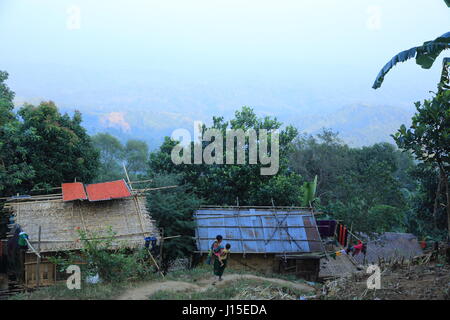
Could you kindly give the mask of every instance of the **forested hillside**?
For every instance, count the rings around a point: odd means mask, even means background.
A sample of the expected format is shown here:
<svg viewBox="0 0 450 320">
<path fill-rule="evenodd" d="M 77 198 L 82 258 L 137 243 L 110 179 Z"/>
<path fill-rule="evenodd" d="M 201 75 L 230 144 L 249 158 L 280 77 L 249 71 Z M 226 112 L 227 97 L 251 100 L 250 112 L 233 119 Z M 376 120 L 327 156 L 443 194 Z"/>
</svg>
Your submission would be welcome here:
<svg viewBox="0 0 450 320">
<path fill-rule="evenodd" d="M 228 165 L 175 165 L 171 160 L 171 151 L 176 142 L 167 137 L 157 150 L 150 152 L 147 144 L 140 140 L 129 140 L 124 144 L 111 134 L 99 133 L 90 137 L 83 126 L 82 113 L 76 112 L 72 117 L 61 113 L 52 101 L 42 102 L 37 105 L 25 104 L 15 112 L 13 108 L 14 93 L 7 85 L 8 73 L 1 72 L 0 171 L 0 189 L 3 196 L 19 193 L 48 192 L 62 182 L 82 181 L 86 183 L 124 178 L 124 164 L 132 180 L 153 179 L 152 185 L 161 185 L 166 180 L 183 186 L 182 191 L 174 194 L 184 199 L 178 205 L 189 202 L 217 205 L 277 205 L 281 206 L 304 205 L 305 184 L 318 176 L 317 193 L 314 205 L 329 216 L 343 220 L 355 230 L 369 232 L 402 231 L 440 239 L 446 234 L 445 189 L 440 187 L 438 195 L 439 173 L 430 162 L 415 160 L 410 152 L 405 152 L 388 143 L 379 143 L 359 148 L 351 147 L 342 141 L 338 133 L 325 128 L 315 135 L 304 134 L 296 123 L 283 124 L 274 117 L 259 117 L 250 106 L 236 111 L 234 118 L 226 120 L 219 114 L 213 118 L 212 127 L 224 132 L 228 129 L 280 129 L 280 167 L 276 175 L 266 176 L 258 174 L 262 164 Z M 162 197 L 169 197 L 169 191 L 161 191 L 150 195 L 163 204 Z M 176 206 L 169 209 L 161 207 L 157 210 L 175 211 Z M 184 215 L 180 220 L 189 221 L 189 215 Z"/>
</svg>

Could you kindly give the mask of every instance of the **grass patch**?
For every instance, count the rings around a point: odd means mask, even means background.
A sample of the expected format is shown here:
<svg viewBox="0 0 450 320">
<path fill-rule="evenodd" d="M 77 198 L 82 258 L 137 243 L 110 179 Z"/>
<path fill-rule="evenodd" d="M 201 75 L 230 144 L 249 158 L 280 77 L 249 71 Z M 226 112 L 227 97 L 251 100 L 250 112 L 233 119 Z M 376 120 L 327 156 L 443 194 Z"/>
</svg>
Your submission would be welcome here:
<svg viewBox="0 0 450 320">
<path fill-rule="evenodd" d="M 213 275 L 213 271 L 212 266 L 206 265 L 205 263 L 194 268 L 186 270 L 179 270 L 167 273 L 165 277 L 165 280 L 192 282 L 193 283 L 199 280 L 209 277 Z"/>
<path fill-rule="evenodd" d="M 251 279 L 242 279 L 240 280 L 228 285 L 216 287 L 216 286 L 200 292 L 196 291 L 183 291 L 179 292 L 167 291 L 159 291 L 149 297 L 150 300 L 232 300 L 236 299 L 239 300 L 243 299 L 250 300 L 273 299 L 278 299 L 295 300 L 300 296 L 306 294 L 300 290 L 288 286 L 278 285 L 268 281 L 255 280 Z"/>
<path fill-rule="evenodd" d="M 68 289 L 65 282 L 60 282 L 54 285 L 42 288 L 26 293 L 20 293 L 10 297 L 9 300 L 109 300 L 114 299 L 126 290 L 140 285 L 141 281 L 126 281 L 124 282 L 104 282 L 93 284 L 82 282 L 81 285 L 81 289 L 77 290 L 78 289 L 70 290 Z M 161 280 L 161 276 L 158 274 L 152 274 L 145 277 L 144 281 L 157 281 Z"/>
<path fill-rule="evenodd" d="M 142 283 L 152 281 L 158 282 L 168 280 L 195 283 L 203 279 L 213 278 L 213 268 L 209 265 L 203 264 L 189 270 L 180 270 L 168 273 L 164 279 L 157 273 L 149 274 L 139 281 L 111 282 L 106 282 L 95 284 L 90 284 L 83 282 L 80 290 L 69 290 L 66 286 L 64 282 L 27 293 L 21 293 L 9 298 L 12 300 L 103 300 L 114 299 L 127 290 L 141 285 Z M 214 287 L 202 292 L 186 292 L 158 291 L 149 299 L 162 300 L 168 299 L 172 300 L 187 299 L 198 300 L 221 299 L 232 299 L 235 297 L 241 297 L 241 299 L 251 299 L 256 296 L 262 299 L 270 299 L 271 295 L 281 299 L 284 293 L 286 296 L 299 296 L 305 294 L 289 286 L 277 285 L 267 281 L 251 279 L 242 279 L 224 286 Z M 296 283 L 306 283 L 306 280 L 298 279 L 294 275 L 271 274 L 265 274 L 253 271 L 236 270 L 227 268 L 224 274 L 249 274 L 262 277 L 280 279 Z M 261 291 L 266 295 L 260 296 Z"/>
<path fill-rule="evenodd" d="M 118 284 L 109 283 L 93 284 L 82 284 L 81 289 L 79 290 L 69 290 L 65 283 L 59 283 L 52 286 L 46 287 L 27 293 L 23 293 L 10 297 L 9 300 L 103 300 L 112 299 L 119 294 L 129 287 L 124 283 Z"/>
</svg>

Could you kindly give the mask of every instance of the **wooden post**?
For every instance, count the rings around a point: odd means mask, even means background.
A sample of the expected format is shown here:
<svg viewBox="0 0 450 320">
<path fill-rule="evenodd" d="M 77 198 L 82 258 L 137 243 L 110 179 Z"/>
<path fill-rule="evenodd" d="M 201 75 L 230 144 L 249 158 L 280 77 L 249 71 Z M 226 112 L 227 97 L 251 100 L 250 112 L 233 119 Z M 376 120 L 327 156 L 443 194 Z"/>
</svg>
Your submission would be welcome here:
<svg viewBox="0 0 450 320">
<path fill-rule="evenodd" d="M 161 266 L 162 266 L 163 258 L 162 256 L 163 252 L 164 236 L 164 228 L 161 228 L 161 233 L 160 246 L 159 261 Z"/>
<path fill-rule="evenodd" d="M 38 242 L 37 251 L 39 254 L 37 257 L 36 274 L 36 287 L 37 289 L 40 285 L 40 268 L 41 258 L 40 253 L 41 245 L 41 226 L 39 226 L 38 237 Z"/>
</svg>

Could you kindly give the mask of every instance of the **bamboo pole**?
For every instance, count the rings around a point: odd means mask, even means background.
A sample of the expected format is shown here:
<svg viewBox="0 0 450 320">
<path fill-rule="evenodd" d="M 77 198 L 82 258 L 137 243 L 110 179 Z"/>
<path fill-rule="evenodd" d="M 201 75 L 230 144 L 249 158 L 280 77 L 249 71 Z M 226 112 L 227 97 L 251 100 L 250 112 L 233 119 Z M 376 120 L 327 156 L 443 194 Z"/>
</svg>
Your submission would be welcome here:
<svg viewBox="0 0 450 320">
<path fill-rule="evenodd" d="M 33 252 L 39 257 L 41 257 L 39 253 L 37 251 L 31 244 L 28 239 L 25 239 L 28 245 L 32 251 Z"/>
<path fill-rule="evenodd" d="M 165 189 L 174 188 L 178 187 L 178 185 L 173 185 L 175 186 L 170 186 L 158 187 L 152 188 L 136 189 L 132 190 L 135 191 L 139 193 L 143 193 L 143 192 L 159 190 Z"/>
<path fill-rule="evenodd" d="M 123 168 L 125 172 L 128 183 L 130 187 L 131 190 L 132 188 L 132 186 L 130 182 L 130 178 L 129 178 L 127 170 L 125 164 L 125 162 L 122 162 Z"/>
<path fill-rule="evenodd" d="M 37 257 L 36 274 L 36 287 L 38 288 L 40 285 L 40 267 L 41 259 L 40 255 Z M 38 239 L 38 246 L 37 250 L 39 254 L 40 254 L 41 244 L 41 227 L 39 224 Z"/>
<path fill-rule="evenodd" d="M 165 277 L 158 264 L 151 253 L 149 249 L 147 249 L 148 252 L 153 262 L 157 268 L 157 269 L 163 278 Z"/>
<path fill-rule="evenodd" d="M 164 237 L 161 239 L 165 240 L 169 239 L 178 238 L 182 236 L 183 235 L 176 235 L 178 236 L 174 236 Z"/>
<path fill-rule="evenodd" d="M 153 182 L 153 180 L 149 179 L 151 180 L 147 180 L 133 181 L 128 182 L 131 184 L 137 184 L 142 183 Z"/>
</svg>

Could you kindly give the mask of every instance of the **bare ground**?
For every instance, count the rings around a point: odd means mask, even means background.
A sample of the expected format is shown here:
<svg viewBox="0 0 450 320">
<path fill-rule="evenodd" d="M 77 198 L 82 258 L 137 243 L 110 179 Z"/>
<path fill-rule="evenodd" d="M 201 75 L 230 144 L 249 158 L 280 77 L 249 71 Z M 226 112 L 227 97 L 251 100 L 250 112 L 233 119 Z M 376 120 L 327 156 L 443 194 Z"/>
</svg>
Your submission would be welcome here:
<svg viewBox="0 0 450 320">
<path fill-rule="evenodd" d="M 227 284 L 244 279 L 256 280 L 269 282 L 277 285 L 290 287 L 306 293 L 313 293 L 317 290 L 313 287 L 305 284 L 274 278 L 269 278 L 248 274 L 228 274 L 223 276 L 223 281 L 214 281 L 215 278 L 212 277 L 200 280 L 195 283 L 180 281 L 164 281 L 154 282 L 154 281 L 146 283 L 139 287 L 128 290 L 117 298 L 117 300 L 147 300 L 152 295 L 161 290 L 177 292 L 178 291 L 190 291 L 203 292 L 214 287 L 219 288 Z"/>
<path fill-rule="evenodd" d="M 343 278 L 328 282 L 323 289 L 325 289 L 322 295 L 322 299 L 341 300 L 361 300 L 365 299 L 376 300 L 450 300 L 450 266 L 445 264 L 433 263 L 428 263 L 421 265 L 398 265 L 394 267 L 388 267 L 383 269 L 381 275 L 381 289 L 375 290 L 368 290 L 366 282 L 369 275 L 364 272 L 360 272 L 349 277 Z"/>
</svg>

